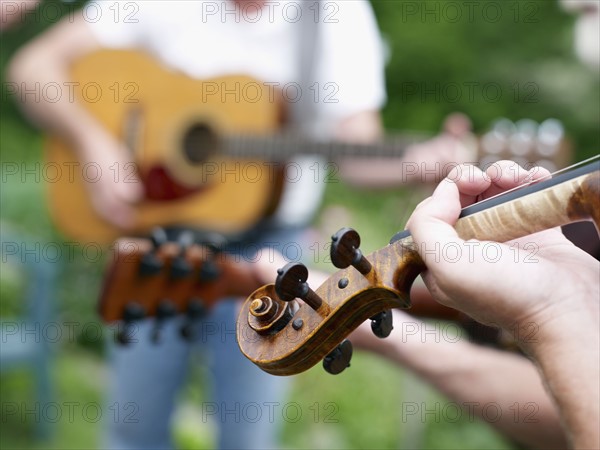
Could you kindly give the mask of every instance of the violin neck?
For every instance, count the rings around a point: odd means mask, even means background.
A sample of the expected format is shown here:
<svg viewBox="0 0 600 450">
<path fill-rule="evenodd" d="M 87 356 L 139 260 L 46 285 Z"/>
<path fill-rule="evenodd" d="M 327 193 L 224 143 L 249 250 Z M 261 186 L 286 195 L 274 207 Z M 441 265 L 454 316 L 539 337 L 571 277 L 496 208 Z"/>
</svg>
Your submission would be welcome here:
<svg viewBox="0 0 600 450">
<path fill-rule="evenodd" d="M 455 227 L 461 239 L 493 240 L 499 242 L 504 242 L 577 221 L 592 220 L 600 231 L 600 161 L 596 162 L 550 180 L 529 186 L 511 193 L 505 198 L 500 197 L 495 201 L 485 201 L 463 211 Z"/>
</svg>

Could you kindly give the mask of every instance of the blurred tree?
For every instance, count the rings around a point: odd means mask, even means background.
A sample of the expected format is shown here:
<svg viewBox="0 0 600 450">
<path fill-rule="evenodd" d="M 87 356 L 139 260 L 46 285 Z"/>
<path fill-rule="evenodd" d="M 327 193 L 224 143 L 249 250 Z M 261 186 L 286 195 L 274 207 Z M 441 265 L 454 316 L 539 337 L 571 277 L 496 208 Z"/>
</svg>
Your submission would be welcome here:
<svg viewBox="0 0 600 450">
<path fill-rule="evenodd" d="M 539 121 L 554 117 L 563 121 L 569 135 L 573 138 L 579 159 L 597 153 L 600 140 L 598 125 L 600 121 L 600 93 L 598 76 L 587 69 L 574 56 L 572 40 L 573 17 L 562 10 L 557 1 L 463 1 L 441 0 L 400 1 L 374 0 L 373 5 L 391 53 L 387 74 L 389 100 L 384 117 L 387 128 L 437 130 L 444 116 L 453 111 L 462 111 L 471 117 L 477 130 L 482 132 L 497 117 L 507 117 L 512 120 L 530 118 Z"/>
<path fill-rule="evenodd" d="M 373 6 L 390 51 L 390 58 L 387 72 L 389 98 L 384 117 L 386 125 L 393 129 L 414 129 L 436 131 L 445 115 L 457 110 L 467 113 L 472 119 L 478 131 L 482 131 L 495 119 L 502 116 L 515 120 L 525 117 L 540 121 L 553 116 L 563 121 L 569 134 L 574 140 L 579 158 L 597 153 L 600 142 L 598 127 L 600 120 L 600 84 L 597 75 L 585 68 L 574 56 L 572 41 L 573 16 L 563 11 L 556 0 L 523 0 L 517 1 L 469 0 L 372 0 Z M 55 0 L 44 0 L 36 12 L 26 13 L 23 25 L 3 34 L 0 45 L 0 68 L 3 85 L 1 113 L 3 119 L 15 119 L 22 122 L 4 80 L 4 70 L 9 59 L 18 47 L 65 15 L 71 14 L 85 2 L 81 1 L 67 2 Z"/>
</svg>

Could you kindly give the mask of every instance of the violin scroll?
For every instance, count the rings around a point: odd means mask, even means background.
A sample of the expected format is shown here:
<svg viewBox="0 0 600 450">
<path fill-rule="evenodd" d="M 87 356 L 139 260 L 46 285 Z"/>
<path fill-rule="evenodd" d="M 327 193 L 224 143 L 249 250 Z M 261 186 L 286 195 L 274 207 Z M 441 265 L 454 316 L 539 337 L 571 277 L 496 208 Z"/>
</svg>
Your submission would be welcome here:
<svg viewBox="0 0 600 450">
<path fill-rule="evenodd" d="M 368 256 L 361 256 L 371 268 L 366 275 L 352 266 L 338 271 L 314 291 L 307 285 L 308 269 L 301 264 L 293 263 L 279 269 L 276 283 L 260 288 L 250 295 L 240 311 L 237 330 L 238 343 L 242 352 L 263 370 L 276 375 L 292 375 L 306 370 L 323 360 L 324 367 L 329 373 L 338 374 L 348 367 L 352 353 L 351 344 L 346 339 L 361 323 L 371 318 L 374 322 L 373 328 L 379 337 L 384 337 L 391 332 L 391 319 L 390 308 L 408 308 L 410 304 L 408 294 L 413 281 L 424 267 L 409 238 L 383 248 Z M 348 253 L 354 253 L 360 241 L 352 237 L 353 244 L 346 247 L 345 238 L 338 240 Z M 355 230 L 345 236 L 358 236 Z M 351 229 L 341 230 L 345 235 Z"/>
<path fill-rule="evenodd" d="M 276 288 L 272 285 L 267 285 L 254 292 L 253 299 L 249 306 L 248 324 L 252 330 L 261 335 L 272 335 L 285 327 L 290 321 L 297 306 L 293 297 L 286 301 L 280 299 L 276 293 Z"/>
</svg>

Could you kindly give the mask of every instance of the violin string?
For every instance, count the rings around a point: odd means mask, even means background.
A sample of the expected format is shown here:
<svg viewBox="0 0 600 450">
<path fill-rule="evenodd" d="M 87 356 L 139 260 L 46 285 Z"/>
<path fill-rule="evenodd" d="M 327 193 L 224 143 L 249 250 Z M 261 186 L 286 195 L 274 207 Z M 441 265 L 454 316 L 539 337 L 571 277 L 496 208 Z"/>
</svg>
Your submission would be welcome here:
<svg viewBox="0 0 600 450">
<path fill-rule="evenodd" d="M 576 168 L 590 163 L 595 160 L 600 159 L 600 154 L 599 154 L 564 168 L 556 171 L 539 179 L 526 181 L 524 183 L 506 191 L 500 193 L 493 196 L 477 202 L 481 204 L 487 202 L 491 200 L 508 194 L 526 187 L 532 184 L 538 183 L 544 181 L 562 173 L 570 171 Z M 526 179 L 530 178 L 530 174 Z"/>
</svg>

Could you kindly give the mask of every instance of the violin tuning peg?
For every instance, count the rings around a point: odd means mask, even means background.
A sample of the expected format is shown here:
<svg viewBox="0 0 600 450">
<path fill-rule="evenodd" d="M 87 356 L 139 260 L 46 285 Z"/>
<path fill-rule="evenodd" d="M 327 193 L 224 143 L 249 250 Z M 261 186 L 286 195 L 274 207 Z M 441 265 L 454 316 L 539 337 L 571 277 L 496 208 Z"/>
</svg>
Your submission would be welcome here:
<svg viewBox="0 0 600 450">
<path fill-rule="evenodd" d="M 308 277 L 308 270 L 306 266 L 300 263 L 289 263 L 282 268 L 278 269 L 278 273 L 275 284 L 275 290 L 280 299 L 287 302 L 294 300 L 296 298 L 300 298 L 315 310 L 318 310 L 324 302 L 308 285 L 306 281 Z"/>
<path fill-rule="evenodd" d="M 336 375 L 340 373 L 350 366 L 350 361 L 352 356 L 353 350 L 352 344 L 349 340 L 345 340 L 338 345 L 335 349 L 324 358 L 323 362 L 323 366 L 326 371 L 331 374 Z"/>
<path fill-rule="evenodd" d="M 277 270 L 277 276 L 275 286 L 276 292 L 281 300 L 286 301 L 290 301 L 296 298 L 301 298 L 305 296 L 309 288 L 306 282 L 308 278 L 308 271 L 307 267 L 300 263 L 289 263 L 285 266 Z"/>
<path fill-rule="evenodd" d="M 362 274 L 365 275 L 369 273 L 372 267 L 369 261 L 363 255 L 359 248 L 361 240 L 358 232 L 351 228 L 342 228 L 332 236 L 332 243 L 330 252 L 331 260 L 335 267 L 342 269 L 352 266 Z"/>
<path fill-rule="evenodd" d="M 388 337 L 393 329 L 393 318 L 391 310 L 385 310 L 372 317 L 371 318 L 371 328 L 374 334 L 379 338 L 384 338 Z"/>
</svg>

